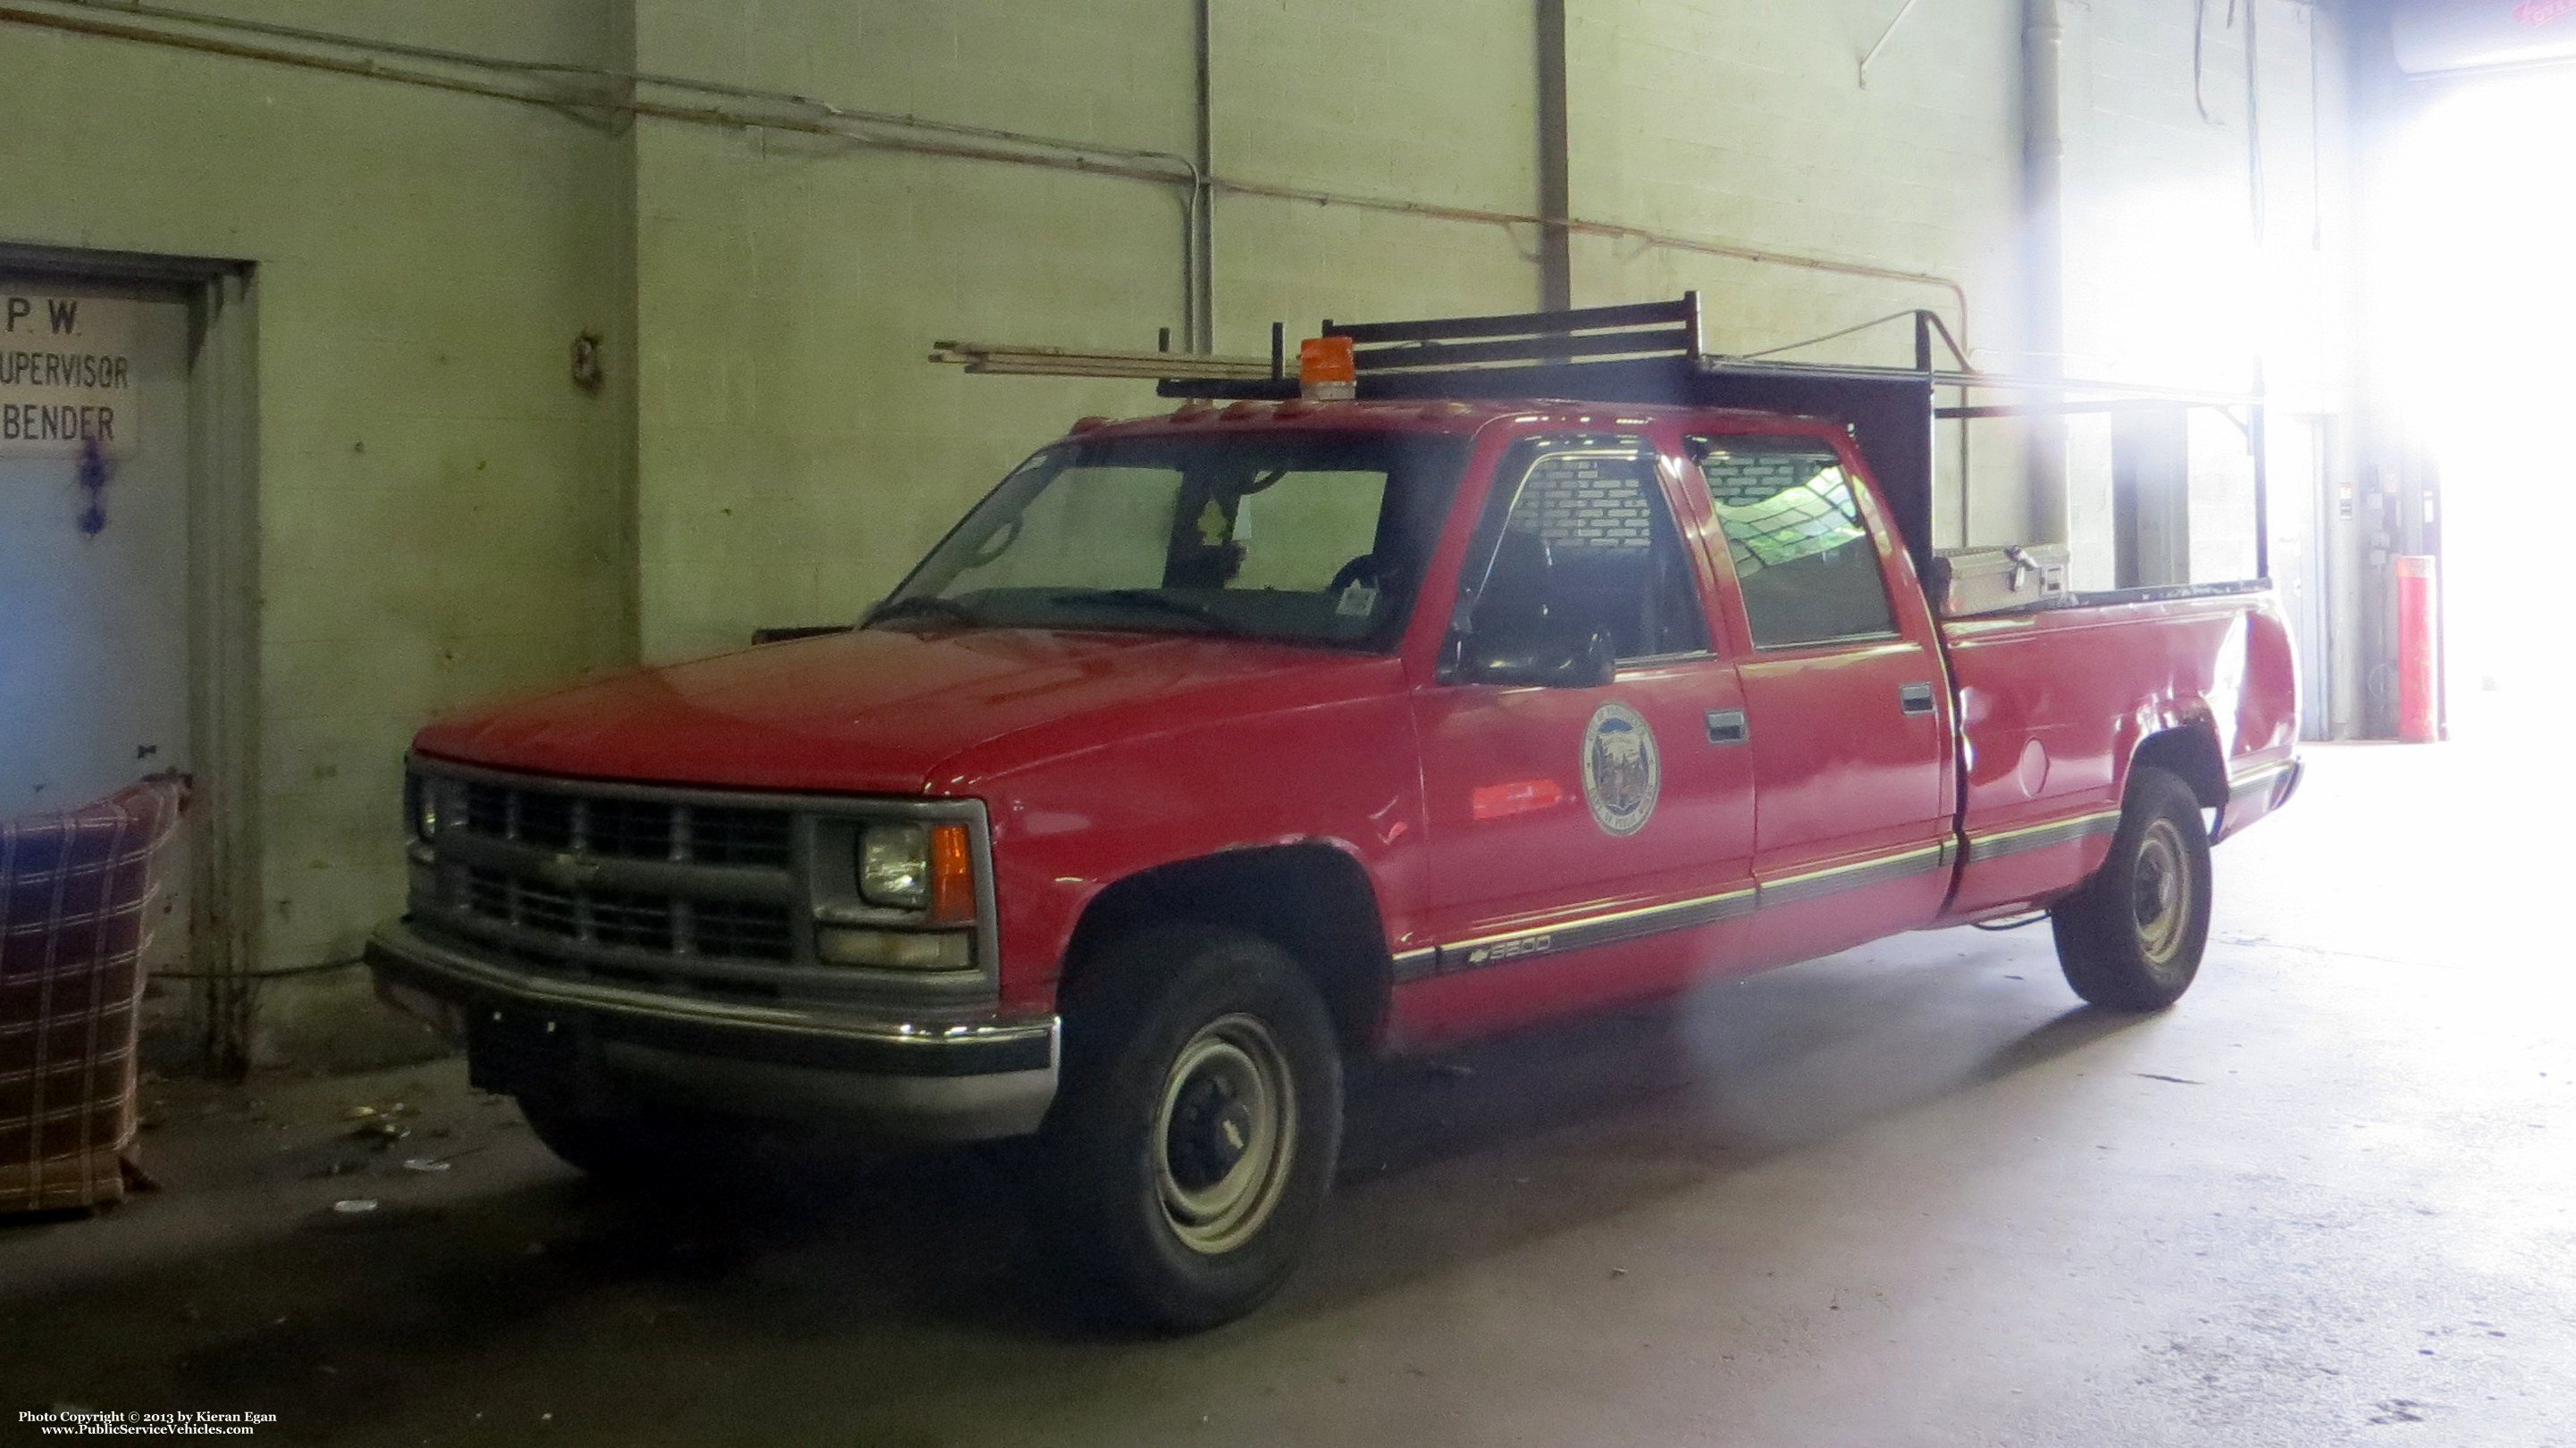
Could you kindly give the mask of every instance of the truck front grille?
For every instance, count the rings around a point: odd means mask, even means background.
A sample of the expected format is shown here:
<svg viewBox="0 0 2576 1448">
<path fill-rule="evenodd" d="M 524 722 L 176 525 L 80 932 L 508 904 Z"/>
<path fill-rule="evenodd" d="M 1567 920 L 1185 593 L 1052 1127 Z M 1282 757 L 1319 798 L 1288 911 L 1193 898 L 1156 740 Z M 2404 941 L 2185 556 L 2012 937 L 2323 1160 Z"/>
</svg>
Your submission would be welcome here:
<svg viewBox="0 0 2576 1448">
<path fill-rule="evenodd" d="M 472 832 L 550 850 L 584 849 L 596 854 L 625 858 L 718 864 L 785 867 L 793 855 L 790 817 L 782 811 L 670 803 L 627 797 L 603 797 L 474 781 L 464 786 L 464 826 Z"/>
<path fill-rule="evenodd" d="M 720 988 L 736 994 L 759 985 L 745 970 L 798 964 L 794 816 L 789 810 L 659 798 L 644 788 L 450 777 L 430 768 L 414 787 L 436 812 L 426 890 L 415 896 L 414 909 L 447 929 L 476 936 L 528 963 L 563 973 L 682 989 Z"/>
<path fill-rule="evenodd" d="M 954 1019 L 988 1012 L 996 1000 L 998 970 L 993 925 L 979 908 L 968 968 L 929 969 L 826 958 L 819 946 L 843 942 L 827 933 L 936 929 L 917 912 L 877 908 L 859 895 L 857 865 L 865 830 L 882 819 L 966 822 L 980 883 L 991 869 L 982 808 L 976 802 L 795 795 L 581 780 L 414 759 L 405 792 L 411 868 L 410 921 L 426 936 L 462 953 L 537 975 L 643 992 L 745 1002 L 794 1001 L 900 1011 L 904 1019 Z"/>
<path fill-rule="evenodd" d="M 718 958 L 785 962 L 793 959 L 794 939 L 789 911 L 782 905 L 602 889 L 567 891 L 493 868 L 467 868 L 461 904 L 473 915 L 568 940 L 582 940 L 613 948 Z"/>
</svg>

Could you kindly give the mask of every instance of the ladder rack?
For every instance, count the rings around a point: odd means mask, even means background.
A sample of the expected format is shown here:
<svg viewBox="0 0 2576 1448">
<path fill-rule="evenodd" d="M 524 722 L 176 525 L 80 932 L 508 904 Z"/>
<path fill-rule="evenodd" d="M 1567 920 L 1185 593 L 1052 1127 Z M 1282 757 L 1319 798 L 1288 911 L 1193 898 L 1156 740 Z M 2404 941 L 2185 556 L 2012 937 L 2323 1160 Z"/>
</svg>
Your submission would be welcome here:
<svg viewBox="0 0 2576 1448">
<path fill-rule="evenodd" d="M 1934 430 L 1937 422 L 2202 407 L 2224 408 L 2245 433 L 2252 453 L 2257 574 L 2268 574 L 2268 510 L 2261 395 L 2055 377 L 2014 376 L 1975 369 L 1937 312 L 1913 311 L 1913 367 L 1825 364 L 1730 356 L 1706 350 L 1699 294 L 1689 291 L 1676 300 L 1525 313 L 1357 323 L 1323 322 L 1319 333 L 1350 338 L 1358 399 L 1484 398 L 1737 408 L 1826 418 L 1846 424 L 1866 457 L 1919 567 L 1931 564 Z M 1282 325 L 1274 323 L 1269 358 L 939 342 L 931 360 L 963 364 L 970 373 L 1152 379 L 1163 398 L 1286 401 L 1301 392 Z M 1940 406 L 1937 390 L 1957 389 L 1956 405 Z"/>
</svg>

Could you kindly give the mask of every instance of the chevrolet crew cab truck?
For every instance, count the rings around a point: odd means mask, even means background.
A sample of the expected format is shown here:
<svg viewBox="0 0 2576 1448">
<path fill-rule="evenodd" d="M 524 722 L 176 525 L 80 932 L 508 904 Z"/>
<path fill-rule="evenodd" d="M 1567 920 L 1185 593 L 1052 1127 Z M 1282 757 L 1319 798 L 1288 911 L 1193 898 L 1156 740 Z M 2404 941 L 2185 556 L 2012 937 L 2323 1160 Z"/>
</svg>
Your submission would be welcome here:
<svg viewBox="0 0 2576 1448">
<path fill-rule="evenodd" d="M 2262 582 L 2046 596 L 1946 618 L 1927 593 L 1935 372 L 1734 364 L 1699 353 L 1693 302 L 1579 312 L 1351 327 L 1356 398 L 1310 400 L 1292 377 L 1165 383 L 1183 406 L 1126 422 L 1086 418 L 1006 476 L 856 628 L 606 678 L 431 724 L 409 757 L 409 912 L 369 945 L 383 995 L 461 1038 L 478 1085 L 515 1095 L 544 1142 L 594 1172 L 711 1172 L 729 1132 L 800 1122 L 952 1142 L 1030 1136 L 1046 1236 L 1129 1314 L 1178 1329 L 1247 1312 L 1291 1272 L 1333 1179 L 1347 1058 L 1413 1050 L 1839 951 L 1892 933 L 2047 912 L 2073 990 L 2113 1011 L 2165 1008 L 2201 967 L 2211 900 L 2210 847 L 2284 802 L 2298 780 L 2293 653 L 2280 607 Z"/>
</svg>

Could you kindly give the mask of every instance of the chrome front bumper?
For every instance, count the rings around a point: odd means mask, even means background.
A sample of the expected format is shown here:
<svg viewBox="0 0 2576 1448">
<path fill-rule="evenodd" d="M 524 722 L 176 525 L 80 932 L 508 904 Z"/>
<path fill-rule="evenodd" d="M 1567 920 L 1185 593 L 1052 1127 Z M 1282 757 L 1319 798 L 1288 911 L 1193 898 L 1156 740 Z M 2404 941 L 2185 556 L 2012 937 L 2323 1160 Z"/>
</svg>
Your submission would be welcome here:
<svg viewBox="0 0 2576 1448">
<path fill-rule="evenodd" d="M 707 1108 L 780 1119 L 812 1121 L 927 1140 L 976 1140 L 1025 1134 L 1036 1130 L 1055 1094 L 1061 1029 L 1056 1017 L 976 1025 L 916 1025 L 808 1007 L 755 1005 L 662 994 L 532 973 L 425 936 L 406 923 L 380 927 L 366 947 L 380 997 L 469 1046 L 477 1084 L 493 1090 L 561 1086 L 566 1079 Z"/>
</svg>

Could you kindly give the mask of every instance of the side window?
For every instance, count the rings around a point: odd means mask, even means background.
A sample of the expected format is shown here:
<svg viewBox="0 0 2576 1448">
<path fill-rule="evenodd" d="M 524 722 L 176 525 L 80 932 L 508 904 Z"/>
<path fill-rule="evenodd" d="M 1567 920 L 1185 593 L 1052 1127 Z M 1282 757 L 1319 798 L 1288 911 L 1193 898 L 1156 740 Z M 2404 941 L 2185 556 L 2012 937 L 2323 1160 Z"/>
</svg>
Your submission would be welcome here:
<svg viewBox="0 0 2576 1448">
<path fill-rule="evenodd" d="M 1522 470 L 1471 617 L 1477 630 L 1527 628 L 1543 620 L 1580 630 L 1605 630 L 1621 660 L 1706 650 L 1708 637 L 1695 577 L 1659 485 L 1653 451 L 1640 439 L 1604 439 L 1600 445 L 1530 444 L 1514 460 Z"/>
<path fill-rule="evenodd" d="M 1852 485 L 1831 448 L 1812 438 L 1720 437 L 1689 440 L 1725 536 L 1755 645 L 1773 648 L 1895 633 L 1895 622 L 1878 555 L 1862 518 Z"/>
</svg>

